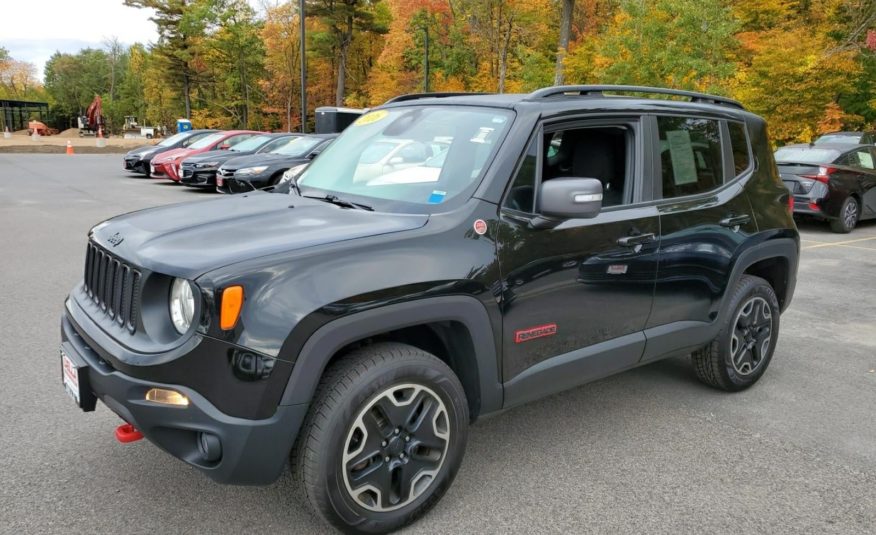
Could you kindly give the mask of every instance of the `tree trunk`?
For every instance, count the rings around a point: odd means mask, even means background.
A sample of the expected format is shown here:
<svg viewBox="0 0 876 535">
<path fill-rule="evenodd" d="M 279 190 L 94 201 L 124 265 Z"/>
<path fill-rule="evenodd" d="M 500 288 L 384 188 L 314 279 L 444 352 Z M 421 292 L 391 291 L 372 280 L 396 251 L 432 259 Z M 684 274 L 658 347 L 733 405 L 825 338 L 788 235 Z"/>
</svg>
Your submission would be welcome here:
<svg viewBox="0 0 876 535">
<path fill-rule="evenodd" d="M 502 37 L 502 42 L 500 48 L 500 57 L 498 77 L 498 93 L 504 93 L 505 89 L 505 82 L 507 71 L 507 62 L 508 50 L 510 46 L 510 42 L 512 35 L 514 15 L 510 15 L 508 20 L 505 34 Z"/>
<path fill-rule="evenodd" d="M 344 103 L 346 80 L 346 71 L 349 48 L 352 42 L 353 36 L 353 27 L 354 19 L 352 14 L 348 14 L 346 21 L 346 26 L 342 35 L 340 46 L 340 51 L 338 63 L 338 72 L 336 94 L 336 106 L 341 107 Z"/>
<path fill-rule="evenodd" d="M 564 82 L 564 61 L 567 54 L 568 53 L 575 0 L 563 0 L 562 13 L 560 25 L 560 31 L 557 51 L 555 71 L 554 85 L 562 85 Z"/>
<path fill-rule="evenodd" d="M 191 106 L 190 83 L 190 75 L 187 69 L 183 73 L 183 88 L 185 107 L 186 118 L 190 120 L 191 118 Z"/>
</svg>

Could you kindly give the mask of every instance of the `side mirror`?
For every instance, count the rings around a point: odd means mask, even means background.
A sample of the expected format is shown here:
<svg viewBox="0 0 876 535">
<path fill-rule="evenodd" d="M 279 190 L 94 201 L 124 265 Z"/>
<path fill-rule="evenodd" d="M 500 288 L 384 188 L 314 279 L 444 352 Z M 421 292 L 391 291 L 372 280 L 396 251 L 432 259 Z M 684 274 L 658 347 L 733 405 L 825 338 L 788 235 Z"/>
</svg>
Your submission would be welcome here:
<svg viewBox="0 0 876 535">
<path fill-rule="evenodd" d="M 546 217 L 560 219 L 592 218 L 598 215 L 602 207 L 603 193 L 603 186 L 600 180 L 592 178 L 558 177 L 546 181 L 541 184 L 538 194 L 538 212 Z"/>
</svg>

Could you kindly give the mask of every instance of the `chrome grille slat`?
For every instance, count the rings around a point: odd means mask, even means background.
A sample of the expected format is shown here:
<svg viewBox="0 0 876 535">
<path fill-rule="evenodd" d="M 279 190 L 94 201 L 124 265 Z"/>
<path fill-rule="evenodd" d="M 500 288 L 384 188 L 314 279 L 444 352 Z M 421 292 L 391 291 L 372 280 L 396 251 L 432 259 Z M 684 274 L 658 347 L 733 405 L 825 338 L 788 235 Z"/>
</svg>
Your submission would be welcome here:
<svg viewBox="0 0 876 535">
<path fill-rule="evenodd" d="M 84 283 L 86 294 L 112 321 L 128 329 L 132 334 L 136 331 L 137 319 L 137 308 L 139 304 L 141 275 L 137 269 L 112 255 L 93 243 L 89 243 L 86 252 Z"/>
</svg>

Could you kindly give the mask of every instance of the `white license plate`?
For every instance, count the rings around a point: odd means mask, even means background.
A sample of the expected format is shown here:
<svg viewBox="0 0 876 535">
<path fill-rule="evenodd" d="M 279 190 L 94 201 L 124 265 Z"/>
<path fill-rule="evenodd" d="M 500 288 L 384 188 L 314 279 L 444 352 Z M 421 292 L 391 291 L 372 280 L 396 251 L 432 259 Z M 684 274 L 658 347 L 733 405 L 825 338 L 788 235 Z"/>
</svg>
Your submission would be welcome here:
<svg viewBox="0 0 876 535">
<path fill-rule="evenodd" d="M 217 174 L 216 180 L 217 186 L 221 187 L 224 186 L 224 178 L 218 175 Z"/>
<path fill-rule="evenodd" d="M 77 405 L 81 405 L 81 400 L 79 374 L 79 370 L 65 353 L 62 348 L 60 352 L 62 364 L 62 368 L 63 384 L 66 391 L 76 403 Z"/>
</svg>

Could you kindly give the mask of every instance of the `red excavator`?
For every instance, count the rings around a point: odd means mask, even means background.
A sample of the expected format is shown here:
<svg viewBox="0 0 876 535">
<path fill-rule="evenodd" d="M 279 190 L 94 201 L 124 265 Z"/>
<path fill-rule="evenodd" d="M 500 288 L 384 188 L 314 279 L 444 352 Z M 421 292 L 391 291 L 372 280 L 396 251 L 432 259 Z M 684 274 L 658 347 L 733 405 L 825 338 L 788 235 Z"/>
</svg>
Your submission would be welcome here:
<svg viewBox="0 0 876 535">
<path fill-rule="evenodd" d="M 100 95 L 95 95 L 94 99 L 87 109 L 85 115 L 79 117 L 79 136 L 82 137 L 86 135 L 97 135 L 100 130 L 106 136 L 106 129 L 105 120 L 102 111 L 102 101 Z"/>
</svg>

